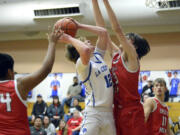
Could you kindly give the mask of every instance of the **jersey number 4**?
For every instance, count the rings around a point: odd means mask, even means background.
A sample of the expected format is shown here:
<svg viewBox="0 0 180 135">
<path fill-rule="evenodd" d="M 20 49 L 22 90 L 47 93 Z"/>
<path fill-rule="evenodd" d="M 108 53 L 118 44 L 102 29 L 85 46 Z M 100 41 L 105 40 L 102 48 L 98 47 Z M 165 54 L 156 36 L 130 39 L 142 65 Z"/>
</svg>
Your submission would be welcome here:
<svg viewBox="0 0 180 135">
<path fill-rule="evenodd" d="M 104 78 L 106 82 L 106 87 L 108 88 L 112 86 L 113 85 L 111 75 L 109 74 L 107 75 L 105 75 Z"/>
<path fill-rule="evenodd" d="M 11 112 L 11 98 L 9 93 L 6 93 L 6 99 L 4 98 L 4 94 L 0 94 L 0 103 L 5 103 L 6 104 L 7 112 Z"/>
</svg>

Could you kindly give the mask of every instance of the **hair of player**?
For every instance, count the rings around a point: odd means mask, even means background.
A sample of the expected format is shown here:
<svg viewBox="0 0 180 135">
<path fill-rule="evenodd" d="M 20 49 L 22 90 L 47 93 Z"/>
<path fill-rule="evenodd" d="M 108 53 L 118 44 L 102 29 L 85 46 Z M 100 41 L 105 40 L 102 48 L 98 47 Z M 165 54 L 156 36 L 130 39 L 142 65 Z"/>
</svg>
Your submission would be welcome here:
<svg viewBox="0 0 180 135">
<path fill-rule="evenodd" d="M 131 39 L 133 41 L 133 45 L 135 46 L 137 54 L 138 54 L 138 58 L 140 59 L 144 56 L 150 51 L 150 47 L 149 44 L 146 39 L 135 33 L 128 33 L 126 34 L 127 38 Z"/>
<path fill-rule="evenodd" d="M 74 46 L 70 44 L 69 44 L 67 45 L 66 46 L 66 50 L 67 50 L 65 55 L 68 60 L 73 62 L 76 63 L 76 62 L 80 56 L 80 55 Z M 77 39 L 83 42 L 87 41 L 86 40 L 86 37 L 81 37 L 77 38 Z"/>
<path fill-rule="evenodd" d="M 0 53 L 0 79 L 6 79 L 8 73 L 8 69 L 12 70 L 13 71 L 14 66 L 14 62 L 13 58 L 9 55 L 4 53 Z"/>
<path fill-rule="evenodd" d="M 163 84 L 166 88 L 166 81 L 162 78 L 158 78 L 154 80 L 154 85 L 157 83 Z"/>
<path fill-rule="evenodd" d="M 80 56 L 78 52 L 74 46 L 70 44 L 69 43 L 66 47 L 66 51 L 67 49 L 66 53 L 66 57 L 68 60 L 73 62 L 76 63 L 76 62 Z"/>
</svg>

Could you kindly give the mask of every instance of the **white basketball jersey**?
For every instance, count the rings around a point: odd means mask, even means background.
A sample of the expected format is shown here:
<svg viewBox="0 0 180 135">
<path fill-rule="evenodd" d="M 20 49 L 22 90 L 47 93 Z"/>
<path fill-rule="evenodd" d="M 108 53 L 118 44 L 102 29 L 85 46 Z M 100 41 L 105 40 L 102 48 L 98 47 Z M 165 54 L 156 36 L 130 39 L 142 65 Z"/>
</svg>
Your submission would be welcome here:
<svg viewBox="0 0 180 135">
<path fill-rule="evenodd" d="M 97 48 L 90 59 L 89 65 L 84 66 L 79 58 L 76 64 L 77 71 L 80 79 L 84 84 L 86 87 L 86 96 L 85 103 L 86 101 L 86 106 L 97 107 L 105 107 L 112 108 L 113 100 L 113 87 L 111 75 L 108 67 L 104 61 L 104 55 L 101 50 L 98 49 Z"/>
</svg>

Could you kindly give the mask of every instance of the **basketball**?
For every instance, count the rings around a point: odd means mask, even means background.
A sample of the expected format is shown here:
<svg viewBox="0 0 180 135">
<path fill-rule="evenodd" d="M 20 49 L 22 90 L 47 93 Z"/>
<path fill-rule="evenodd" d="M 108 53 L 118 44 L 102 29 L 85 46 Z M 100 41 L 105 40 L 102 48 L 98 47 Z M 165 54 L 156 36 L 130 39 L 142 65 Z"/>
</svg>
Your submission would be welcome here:
<svg viewBox="0 0 180 135">
<path fill-rule="evenodd" d="M 72 36 L 72 37 L 76 37 L 75 36 L 77 32 L 77 28 L 78 30 L 77 25 L 71 18 L 64 18 L 59 20 L 55 23 L 54 28 L 55 26 L 55 30 L 61 28 L 62 31 L 63 29 L 64 33 L 65 33 Z"/>
</svg>

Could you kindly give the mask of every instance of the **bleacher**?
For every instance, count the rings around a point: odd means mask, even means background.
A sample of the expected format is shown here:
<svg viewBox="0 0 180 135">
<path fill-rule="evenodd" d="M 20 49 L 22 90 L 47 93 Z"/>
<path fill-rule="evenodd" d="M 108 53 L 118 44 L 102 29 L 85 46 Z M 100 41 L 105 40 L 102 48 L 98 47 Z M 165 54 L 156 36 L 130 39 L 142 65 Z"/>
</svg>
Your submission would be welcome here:
<svg viewBox="0 0 180 135">
<path fill-rule="evenodd" d="M 34 102 L 29 102 L 27 103 L 28 107 L 28 111 L 27 109 L 28 116 L 31 116 L 31 114 L 33 107 Z M 79 102 L 79 104 L 83 110 L 85 107 L 85 103 L 83 102 Z M 69 108 L 65 105 L 64 108 L 64 112 L 67 113 L 68 113 Z M 52 102 L 47 102 L 48 107 L 51 103 Z"/>
</svg>

